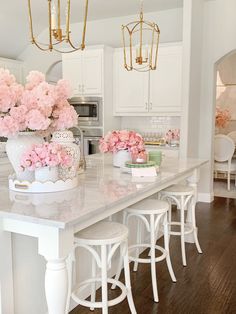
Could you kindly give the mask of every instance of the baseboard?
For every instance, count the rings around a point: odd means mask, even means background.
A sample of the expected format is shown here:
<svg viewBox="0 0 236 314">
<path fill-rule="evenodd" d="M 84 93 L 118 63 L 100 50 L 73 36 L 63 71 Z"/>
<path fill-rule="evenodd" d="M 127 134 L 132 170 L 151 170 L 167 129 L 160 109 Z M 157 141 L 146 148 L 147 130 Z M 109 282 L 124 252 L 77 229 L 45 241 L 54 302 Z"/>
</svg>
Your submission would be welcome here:
<svg viewBox="0 0 236 314">
<path fill-rule="evenodd" d="M 203 202 L 210 203 L 214 201 L 214 194 L 212 193 L 198 193 L 198 196 L 197 201 L 199 202 Z"/>
</svg>

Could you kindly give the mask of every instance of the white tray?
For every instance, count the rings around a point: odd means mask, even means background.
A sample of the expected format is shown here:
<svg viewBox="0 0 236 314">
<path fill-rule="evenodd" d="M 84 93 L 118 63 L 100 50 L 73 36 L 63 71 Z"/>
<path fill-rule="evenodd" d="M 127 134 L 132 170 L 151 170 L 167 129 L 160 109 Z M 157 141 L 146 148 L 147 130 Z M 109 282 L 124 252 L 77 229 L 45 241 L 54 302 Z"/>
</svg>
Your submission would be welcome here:
<svg viewBox="0 0 236 314">
<path fill-rule="evenodd" d="M 15 174 L 14 174 L 10 176 L 9 177 L 9 189 L 15 191 L 27 193 L 42 193 L 55 192 L 67 190 L 75 188 L 78 184 L 78 178 L 77 176 L 72 179 L 67 179 L 66 181 L 60 180 L 59 180 L 55 182 L 50 181 L 44 182 L 40 182 L 36 181 L 32 182 L 26 181 L 21 181 L 17 180 Z"/>
</svg>

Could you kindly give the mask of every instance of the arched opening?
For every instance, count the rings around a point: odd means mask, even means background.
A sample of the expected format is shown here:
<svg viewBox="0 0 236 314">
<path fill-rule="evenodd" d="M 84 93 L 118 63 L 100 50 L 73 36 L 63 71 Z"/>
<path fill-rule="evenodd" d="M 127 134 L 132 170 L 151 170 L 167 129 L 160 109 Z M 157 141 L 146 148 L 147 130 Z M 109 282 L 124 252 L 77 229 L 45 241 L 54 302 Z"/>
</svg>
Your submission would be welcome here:
<svg viewBox="0 0 236 314">
<path fill-rule="evenodd" d="M 216 134 L 222 134 L 228 136 L 232 139 L 232 132 L 236 132 L 236 50 L 233 50 L 218 60 L 215 65 L 215 130 L 213 138 L 213 144 L 214 144 Z M 213 184 L 214 196 L 227 197 L 229 198 L 236 197 L 236 187 L 234 183 L 235 178 L 236 174 L 232 166 L 230 185 L 230 190 L 228 190 L 227 183 L 227 171 L 217 171 L 218 166 L 215 163 L 216 153 L 214 145 L 214 165 L 216 165 L 214 168 L 213 179 Z M 236 150 L 232 159 L 232 164 L 236 163 Z M 236 140 L 235 142 L 235 148 L 236 146 Z"/>
<path fill-rule="evenodd" d="M 51 84 L 56 84 L 57 81 L 62 78 L 62 61 L 60 60 L 58 60 L 51 65 L 46 72 L 46 81 Z"/>
</svg>

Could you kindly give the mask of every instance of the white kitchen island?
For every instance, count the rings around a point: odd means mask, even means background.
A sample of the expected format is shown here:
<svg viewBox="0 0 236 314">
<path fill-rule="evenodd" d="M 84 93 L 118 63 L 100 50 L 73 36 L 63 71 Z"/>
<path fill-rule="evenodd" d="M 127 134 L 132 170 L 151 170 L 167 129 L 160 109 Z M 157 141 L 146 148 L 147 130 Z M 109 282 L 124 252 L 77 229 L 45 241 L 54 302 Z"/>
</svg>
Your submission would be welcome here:
<svg viewBox="0 0 236 314">
<path fill-rule="evenodd" d="M 38 242 L 38 253 L 46 259 L 45 290 L 48 308 L 48 314 L 65 314 L 65 308 L 67 293 L 67 279 L 66 260 L 73 247 L 73 238 L 75 233 L 84 228 L 110 216 L 143 199 L 175 183 L 187 179 L 189 184 L 194 187 L 197 194 L 197 187 L 199 168 L 208 161 L 203 160 L 191 159 L 182 160 L 173 158 L 165 158 L 160 172 L 153 182 L 135 182 L 129 173 L 122 173 L 119 169 L 112 166 L 111 156 L 94 155 L 87 158 L 87 169 L 85 173 L 79 176 L 79 184 L 77 188 L 69 191 L 44 194 L 27 194 L 8 191 L 7 177 L 1 177 L 0 182 L 0 249 L 1 253 L 0 270 L 0 314 L 14 314 L 12 262 L 11 243 L 11 232 L 37 238 Z"/>
</svg>

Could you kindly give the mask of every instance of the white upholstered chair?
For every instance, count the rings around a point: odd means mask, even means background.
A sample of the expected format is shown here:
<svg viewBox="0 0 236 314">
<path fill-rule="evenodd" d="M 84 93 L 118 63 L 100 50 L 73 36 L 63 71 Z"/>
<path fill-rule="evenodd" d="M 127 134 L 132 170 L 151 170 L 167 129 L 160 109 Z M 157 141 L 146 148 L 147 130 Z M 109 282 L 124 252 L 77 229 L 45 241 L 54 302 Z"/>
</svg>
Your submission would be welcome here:
<svg viewBox="0 0 236 314">
<path fill-rule="evenodd" d="M 235 144 L 232 138 L 228 136 L 221 134 L 219 134 L 215 136 L 215 138 L 214 159 L 215 159 L 214 167 L 214 171 L 227 172 L 227 187 L 229 191 L 230 189 L 230 174 L 236 172 L 236 161 L 232 159 L 235 149 Z M 236 184 L 236 178 L 235 180 L 235 186 Z"/>
<path fill-rule="evenodd" d="M 236 144 L 236 131 L 233 131 L 227 134 L 227 136 L 231 138 L 234 142 L 235 146 Z"/>
</svg>

